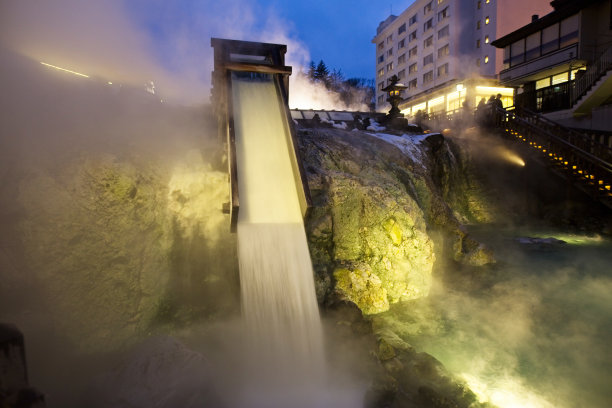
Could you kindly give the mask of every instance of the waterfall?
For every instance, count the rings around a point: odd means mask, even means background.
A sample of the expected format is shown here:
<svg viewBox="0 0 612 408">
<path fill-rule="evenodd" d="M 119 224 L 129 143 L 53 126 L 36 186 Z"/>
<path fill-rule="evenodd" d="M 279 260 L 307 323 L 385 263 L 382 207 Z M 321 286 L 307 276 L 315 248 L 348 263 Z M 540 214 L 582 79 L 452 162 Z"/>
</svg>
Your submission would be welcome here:
<svg viewBox="0 0 612 408">
<path fill-rule="evenodd" d="M 273 78 L 269 75 L 232 73 L 232 87 L 240 208 L 237 225 L 242 308 L 245 323 L 248 354 L 247 368 L 251 390 L 245 398 L 244 407 L 317 407 L 316 396 L 317 381 L 322 381 L 324 368 L 322 331 L 315 292 L 312 267 L 290 159 L 289 138 L 282 105 Z"/>
</svg>

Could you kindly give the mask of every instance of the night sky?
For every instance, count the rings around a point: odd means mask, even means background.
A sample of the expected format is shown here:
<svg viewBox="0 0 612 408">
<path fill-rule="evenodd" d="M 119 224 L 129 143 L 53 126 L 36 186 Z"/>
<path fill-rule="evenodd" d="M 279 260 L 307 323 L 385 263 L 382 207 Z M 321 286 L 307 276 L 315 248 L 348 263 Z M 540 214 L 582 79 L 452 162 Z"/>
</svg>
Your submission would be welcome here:
<svg viewBox="0 0 612 408">
<path fill-rule="evenodd" d="M 159 51 L 163 53 L 170 51 L 162 49 L 164 42 L 182 30 L 188 29 L 197 32 L 206 32 L 209 36 L 230 37 L 234 39 L 265 41 L 275 42 L 272 34 L 270 40 L 266 40 L 266 33 L 271 25 L 275 33 L 281 31 L 292 40 L 302 43 L 313 61 L 323 60 L 329 68 L 341 69 L 345 77 L 356 77 L 373 78 L 375 69 L 373 62 L 374 58 L 374 46 L 371 41 L 375 34 L 378 24 L 389 16 L 391 10 L 397 15 L 415 1 L 413 0 L 389 0 L 385 2 L 362 0 L 291 0 L 231 0 L 223 2 L 213 2 L 209 0 L 179 0 L 156 6 L 132 0 L 128 2 L 131 17 L 149 31 L 160 43 Z M 200 25 L 201 20 L 206 20 L 219 14 L 229 24 L 209 24 L 205 27 Z M 235 18 L 227 17 L 234 14 Z M 237 33 L 232 36 L 232 30 Z"/>
<path fill-rule="evenodd" d="M 0 45 L 38 61 L 42 61 L 108 81 L 141 87 L 146 82 L 155 81 L 157 87 L 169 100 L 173 98 L 190 103 L 208 98 L 212 65 L 211 37 L 287 44 L 287 64 L 293 66 L 294 72 L 314 61 L 324 60 L 329 69 L 340 69 L 345 78 L 357 77 L 373 79 L 375 75 L 373 38 L 379 23 L 388 17 L 391 11 L 398 15 L 414 0 L 390 0 L 382 3 L 366 0 L 301 0 L 297 1 L 271 0 L 109 0 L 102 1 L 68 0 L 42 1 L 0 0 Z"/>
</svg>

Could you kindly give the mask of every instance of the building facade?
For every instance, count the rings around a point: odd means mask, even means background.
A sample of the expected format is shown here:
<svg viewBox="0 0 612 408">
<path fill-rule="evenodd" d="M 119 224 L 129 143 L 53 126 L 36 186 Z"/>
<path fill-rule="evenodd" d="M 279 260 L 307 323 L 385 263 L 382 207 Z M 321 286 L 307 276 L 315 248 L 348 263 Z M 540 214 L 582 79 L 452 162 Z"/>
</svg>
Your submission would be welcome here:
<svg viewBox="0 0 612 408">
<path fill-rule="evenodd" d="M 551 3 L 554 7 L 554 11 L 496 40 L 493 44 L 503 51 L 503 68 L 500 73 L 500 83 L 517 88 L 515 104 L 547 116 L 568 126 L 612 131 L 612 33 L 612 9 L 610 0 L 556 0 Z"/>
<path fill-rule="evenodd" d="M 548 0 L 417 0 L 398 16 L 392 15 L 379 24 L 376 35 L 372 41 L 376 47 L 376 106 L 379 111 L 388 110 L 387 96 L 382 90 L 394 74 L 408 87 L 403 93 L 403 102 L 399 104 L 403 113 L 410 115 L 419 110 L 431 113 L 458 110 L 466 100 L 469 107 L 474 107 L 483 96 L 487 98 L 493 93 L 503 93 L 506 104 L 512 104 L 512 90 L 500 89 L 496 86 L 496 74 L 502 67 L 503 52 L 490 45 L 492 41 L 530 21 L 532 15 L 552 11 Z"/>
</svg>

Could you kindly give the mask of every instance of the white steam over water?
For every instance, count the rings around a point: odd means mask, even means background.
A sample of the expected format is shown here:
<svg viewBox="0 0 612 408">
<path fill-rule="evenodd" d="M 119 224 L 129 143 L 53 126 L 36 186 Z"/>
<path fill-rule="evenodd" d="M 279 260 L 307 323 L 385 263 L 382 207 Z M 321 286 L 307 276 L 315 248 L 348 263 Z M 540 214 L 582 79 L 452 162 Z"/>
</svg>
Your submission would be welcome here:
<svg viewBox="0 0 612 408">
<path fill-rule="evenodd" d="M 270 78 L 251 80 L 234 77 L 232 81 L 236 137 L 240 207 L 238 223 L 238 243 L 242 305 L 248 339 L 247 383 L 240 405 L 247 407 L 317 407 L 316 395 L 324 373 L 322 330 L 315 293 L 312 268 L 291 166 L 286 129 L 275 87 Z"/>
<path fill-rule="evenodd" d="M 501 265 L 491 272 L 489 284 L 465 290 L 449 287 L 440 289 L 422 304 L 427 304 L 423 331 L 410 339 L 413 344 L 436 357 L 453 372 L 463 377 L 482 402 L 487 401 L 501 408 L 545 408 L 608 407 L 612 398 L 610 369 L 612 362 L 609 346 L 612 333 L 611 291 L 612 287 L 612 242 L 606 238 L 574 236 L 552 232 L 521 231 L 485 229 L 473 232 L 494 248 Z M 430 331 L 433 320 L 441 322 Z M 516 237 L 543 237 L 527 240 Z M 559 238 L 564 244 L 557 243 L 551 238 Z"/>
</svg>

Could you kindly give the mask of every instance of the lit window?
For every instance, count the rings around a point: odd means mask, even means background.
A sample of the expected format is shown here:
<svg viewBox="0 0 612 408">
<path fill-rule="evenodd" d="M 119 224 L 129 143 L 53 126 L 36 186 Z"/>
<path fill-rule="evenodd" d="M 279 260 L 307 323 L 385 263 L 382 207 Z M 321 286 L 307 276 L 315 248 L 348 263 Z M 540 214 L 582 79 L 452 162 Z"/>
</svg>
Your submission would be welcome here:
<svg viewBox="0 0 612 408">
<path fill-rule="evenodd" d="M 389 72 L 393 70 L 393 62 L 391 62 L 387 64 L 386 67 L 387 72 Z"/>
<path fill-rule="evenodd" d="M 488 44 L 489 42 L 489 36 L 487 36 L 489 35 L 485 36 L 485 44 Z"/>
<path fill-rule="evenodd" d="M 490 0 L 485 0 L 486 5 L 487 4 L 490 3 Z"/>
<path fill-rule="evenodd" d="M 378 70 L 378 77 L 379 77 L 383 76 L 385 71 L 384 72 L 384 68 L 382 68 Z"/>
<path fill-rule="evenodd" d="M 485 25 L 488 25 L 490 21 L 489 17 L 487 16 L 485 19 Z"/>
<path fill-rule="evenodd" d="M 550 77 L 549 77 L 539 80 L 536 81 L 536 87 L 535 85 L 536 90 L 544 88 L 550 86 Z"/>
<path fill-rule="evenodd" d="M 484 61 L 486 65 L 489 61 L 489 57 L 487 56 L 485 56 Z"/>
<path fill-rule="evenodd" d="M 448 56 L 450 52 L 449 46 L 448 44 L 438 49 L 438 58 L 441 58 L 445 56 Z"/>
<path fill-rule="evenodd" d="M 415 63 L 411 65 L 410 64 L 409 71 L 410 74 L 418 72 L 417 71 L 417 64 Z"/>
<path fill-rule="evenodd" d="M 417 79 L 415 79 L 411 80 L 408 84 L 408 89 L 413 89 L 417 87 Z"/>
<path fill-rule="evenodd" d="M 565 73 L 558 74 L 553 76 L 552 79 L 552 85 L 555 85 L 569 81 L 568 80 L 568 72 L 563 72 Z"/>
</svg>

